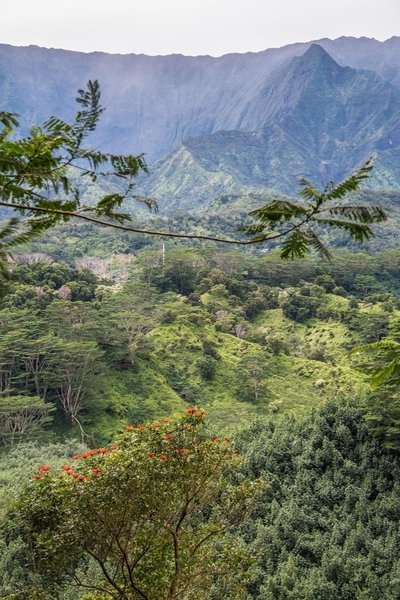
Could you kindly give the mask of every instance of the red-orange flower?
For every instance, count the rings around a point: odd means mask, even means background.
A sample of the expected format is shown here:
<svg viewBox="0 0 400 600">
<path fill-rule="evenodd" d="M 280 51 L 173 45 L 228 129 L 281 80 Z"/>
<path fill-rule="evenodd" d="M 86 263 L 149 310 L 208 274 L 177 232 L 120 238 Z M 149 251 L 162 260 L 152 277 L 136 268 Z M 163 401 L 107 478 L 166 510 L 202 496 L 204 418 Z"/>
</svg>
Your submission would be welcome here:
<svg viewBox="0 0 400 600">
<path fill-rule="evenodd" d="M 167 460 L 167 456 L 165 454 L 161 454 L 160 457 L 161 460 L 165 461 Z"/>
<path fill-rule="evenodd" d="M 43 472 L 50 471 L 50 468 L 52 467 L 45 465 L 41 465 L 40 467 L 40 471 Z"/>
<path fill-rule="evenodd" d="M 189 408 L 186 410 L 187 414 L 192 414 L 196 412 L 196 408 L 190 407 L 192 408 Z"/>
<path fill-rule="evenodd" d="M 163 421 L 165 423 L 169 423 L 169 419 L 168 418 L 164 418 Z"/>
<path fill-rule="evenodd" d="M 68 465 L 64 465 L 63 467 L 62 465 L 62 470 L 67 472 L 72 470 L 72 467 Z"/>
<path fill-rule="evenodd" d="M 216 437 L 213 441 L 217 443 L 218 443 L 222 440 L 220 438 Z"/>
<path fill-rule="evenodd" d="M 155 457 L 156 453 L 154 452 L 148 452 L 148 456 L 151 457 Z"/>
</svg>

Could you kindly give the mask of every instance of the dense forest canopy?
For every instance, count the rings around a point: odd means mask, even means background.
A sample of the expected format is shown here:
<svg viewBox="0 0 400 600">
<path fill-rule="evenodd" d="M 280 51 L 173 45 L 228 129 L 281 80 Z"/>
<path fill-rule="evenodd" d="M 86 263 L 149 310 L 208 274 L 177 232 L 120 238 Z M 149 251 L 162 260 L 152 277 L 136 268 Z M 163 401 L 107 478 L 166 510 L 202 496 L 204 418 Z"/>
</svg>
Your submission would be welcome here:
<svg viewBox="0 0 400 600">
<path fill-rule="evenodd" d="M 218 423 L 219 407 L 230 405 L 233 422 L 267 412 L 278 415 L 288 409 L 298 412 L 313 406 L 328 391 L 344 398 L 352 391 L 359 396 L 371 395 L 362 365 L 369 357 L 349 359 L 346 354 L 353 346 L 375 342 L 389 335 L 395 336 L 399 316 L 397 299 L 400 256 L 397 251 L 375 255 L 339 253 L 330 263 L 312 259 L 287 263 L 274 256 L 257 257 L 232 251 L 204 249 L 145 249 L 129 260 L 93 258 L 87 262 L 77 259 L 78 268 L 46 260 L 43 254 L 22 255 L 14 270 L 14 280 L 2 302 L 1 374 L 2 396 L 9 399 L 2 412 L 3 436 L 25 434 L 25 427 L 32 427 L 32 435 L 47 435 L 49 422 L 58 430 L 83 426 L 81 434 L 105 440 L 115 429 L 130 420 L 152 418 L 184 407 L 187 401 L 209 405 Z M 36 417 L 29 425 L 23 419 L 18 427 L 18 411 L 5 410 L 16 396 L 27 401 L 20 412 L 29 411 L 29 402 Z M 291 373 L 293 388 L 282 386 L 285 371 Z"/>
<path fill-rule="evenodd" d="M 277 256 L 257 256 L 218 249 L 145 248 L 129 261 L 95 258 L 77 267 L 52 261 L 44 253 L 21 254 L 0 313 L 3 335 L 1 341 L 3 479 L 6 497 L 16 498 L 40 463 L 59 468 L 81 449 L 70 448 L 74 437 L 91 447 L 97 442 L 108 444 L 116 429 L 200 404 L 205 407 L 217 436 L 234 432 L 239 421 L 244 429 L 252 417 L 269 418 L 238 438 L 239 450 L 245 454 L 245 471 L 254 478 L 262 473 L 271 488 L 257 511 L 260 526 L 240 531 L 240 543 L 254 545 L 263 556 L 253 564 L 247 591 L 248 597 L 295 598 L 310 597 L 378 597 L 387 581 L 387 598 L 395 597 L 395 564 L 377 567 L 377 551 L 368 548 L 370 532 L 359 533 L 366 540 L 365 560 L 353 567 L 361 581 L 355 589 L 355 578 L 345 579 L 357 548 L 349 538 L 347 555 L 328 537 L 320 543 L 309 516 L 309 531 L 296 524 L 286 547 L 274 529 L 291 520 L 297 480 L 281 481 L 281 470 L 301 474 L 302 461 L 286 468 L 283 460 L 298 461 L 291 449 L 296 445 L 308 452 L 310 469 L 317 469 L 316 484 L 320 481 L 321 466 L 316 465 L 315 446 L 326 447 L 327 442 L 312 440 L 326 431 L 325 418 L 331 423 L 330 441 L 342 455 L 330 464 L 320 501 L 325 511 L 330 478 L 337 482 L 339 465 L 346 464 L 347 486 L 356 486 L 354 476 L 375 480 L 374 469 L 392 482 L 391 470 L 397 462 L 397 449 L 399 401 L 393 385 L 372 392 L 368 384 L 368 355 L 349 360 L 348 352 L 354 345 L 374 342 L 388 336 L 396 340 L 399 318 L 398 290 L 400 254 L 393 251 L 375 255 L 338 253 L 330 263 L 312 259 L 285 263 Z M 4 533 L 3 584 L 5 594 L 20 585 L 19 597 L 31 597 L 30 582 L 22 578 L 19 557 L 23 556 L 23 542 L 16 533 L 6 529 Z M 334 536 L 348 499 L 335 497 L 336 517 L 333 511 L 323 528 L 326 536 Z M 326 556 L 311 546 L 305 561 L 301 537 L 332 551 Z M 370 509 L 374 519 L 381 519 L 379 504 L 374 502 Z M 337 398 L 334 407 L 323 409 L 325 397 Z M 346 427 L 354 437 L 343 447 Z M 42 446 L 63 438 L 65 446 Z M 349 531 L 342 530 L 344 540 L 356 526 L 349 520 Z M 374 465 L 381 454 L 388 467 Z M 344 408 L 350 396 L 355 404 L 349 409 Z M 396 542 L 384 538 L 382 548 Z M 305 506 L 306 499 L 298 497 L 299 506 Z M 364 459 L 366 443 L 372 448 Z M 60 593 L 67 599 L 70 592 L 66 589 Z M 328 569 L 335 559 L 335 572 Z M 41 445 L 29 446 L 29 439 Z"/>
<path fill-rule="evenodd" d="M 300 424 L 292 420 L 274 426 L 270 423 L 256 423 L 243 435 L 243 448 L 246 453 L 245 472 L 254 475 L 262 473 L 271 484 L 254 522 L 242 528 L 242 536 L 263 552 L 250 589 L 250 598 L 274 599 L 341 600 L 372 600 L 397 598 L 400 592 L 399 583 L 398 543 L 399 495 L 399 467 L 398 454 L 387 450 L 371 436 L 361 414 L 354 404 L 328 402 L 322 409 Z"/>
</svg>

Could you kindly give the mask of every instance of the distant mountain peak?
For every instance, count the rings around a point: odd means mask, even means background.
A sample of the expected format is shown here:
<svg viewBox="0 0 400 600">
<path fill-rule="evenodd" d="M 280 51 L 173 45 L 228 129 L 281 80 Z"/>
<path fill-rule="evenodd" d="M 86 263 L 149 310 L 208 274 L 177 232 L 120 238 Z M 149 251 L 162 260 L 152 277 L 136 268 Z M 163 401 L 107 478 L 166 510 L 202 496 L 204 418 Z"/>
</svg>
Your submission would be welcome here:
<svg viewBox="0 0 400 600">
<path fill-rule="evenodd" d="M 388 81 L 379 77 L 374 71 L 357 69 L 339 64 L 319 44 L 312 44 L 302 56 L 294 57 L 273 74 L 246 107 L 247 115 L 241 122 L 242 130 L 220 131 L 188 138 L 173 152 L 155 166 L 141 193 L 151 197 L 156 197 L 168 207 L 194 209 L 204 206 L 219 195 L 274 188 L 290 194 L 296 191 L 298 176 L 303 175 L 323 188 L 329 180 L 340 180 L 350 171 L 360 165 L 367 157 L 377 153 L 379 157 L 370 185 L 394 188 L 398 188 L 400 180 L 400 102 L 398 90 Z"/>
<path fill-rule="evenodd" d="M 312 43 L 303 55 L 303 57 L 307 57 L 309 58 L 313 56 L 321 58 L 325 58 L 327 57 L 331 60 L 333 60 L 331 56 L 329 54 L 321 45 L 316 43 Z"/>
<path fill-rule="evenodd" d="M 338 64 L 326 50 L 321 46 L 319 44 L 313 43 L 306 51 L 303 55 L 295 59 L 297 66 L 301 65 L 314 66 L 319 68 L 324 65 L 328 66 L 335 67 L 335 66 L 340 68 Z"/>
<path fill-rule="evenodd" d="M 294 112 L 297 108 L 305 105 L 315 107 L 315 99 L 319 98 L 318 111 L 324 110 L 326 106 L 330 104 L 330 97 L 339 82 L 356 75 L 357 71 L 348 67 L 341 67 L 320 44 L 313 43 L 303 55 L 294 57 L 285 65 L 275 73 L 273 78 L 267 83 L 262 93 L 255 103 L 252 114 L 259 114 L 258 120 L 260 123 L 264 119 L 263 127 L 268 126 Z M 258 127 L 250 126 L 247 130 L 254 130 Z"/>
</svg>

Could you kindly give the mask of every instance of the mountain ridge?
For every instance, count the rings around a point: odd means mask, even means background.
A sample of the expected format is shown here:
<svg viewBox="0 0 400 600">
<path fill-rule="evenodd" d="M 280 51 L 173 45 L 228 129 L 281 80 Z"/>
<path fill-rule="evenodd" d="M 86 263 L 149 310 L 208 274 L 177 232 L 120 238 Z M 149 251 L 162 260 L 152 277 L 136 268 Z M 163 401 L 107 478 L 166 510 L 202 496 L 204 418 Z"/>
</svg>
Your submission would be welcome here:
<svg viewBox="0 0 400 600">
<path fill-rule="evenodd" d="M 379 40 L 375 38 L 366 36 L 340 36 L 336 38 L 318 38 L 314 40 L 294 42 L 280 46 L 267 47 L 263 49 L 255 51 L 237 52 L 226 52 L 220 55 L 200 54 L 186 54 L 178 52 L 173 52 L 165 54 L 148 54 L 141 52 L 127 52 L 123 53 L 117 52 L 108 52 L 101 50 L 89 50 L 91 51 L 75 50 L 52 46 L 48 47 L 37 44 L 19 45 L 4 43 L 0 43 L 0 47 L 19 48 L 33 48 L 43 50 L 51 50 L 84 55 L 91 55 L 96 54 L 114 56 L 144 56 L 157 58 L 169 56 L 180 56 L 186 58 L 206 58 L 219 59 L 228 56 L 242 56 L 258 54 L 268 51 L 280 50 L 285 48 L 302 45 L 313 44 L 321 45 L 321 42 L 330 42 L 334 43 L 340 41 L 366 41 L 372 44 L 385 45 L 392 44 L 400 41 L 400 36 L 393 36 L 384 40 Z"/>
<path fill-rule="evenodd" d="M 313 42 L 300 42 L 279 48 L 269 49 L 256 53 L 232 53 L 217 57 L 186 57 L 182 55 L 149 56 L 142 54 L 113 55 L 99 52 L 85 54 L 74 51 L 0 45 L 0 106 L 6 110 L 12 110 L 22 115 L 26 124 L 41 122 L 53 113 L 69 119 L 74 112 L 74 97 L 76 89 L 82 87 L 88 79 L 99 79 L 102 86 L 104 102 L 108 109 L 92 142 L 109 151 L 139 153 L 144 151 L 150 164 L 163 157 L 182 141 L 191 136 L 206 135 L 222 130 L 245 130 L 252 118 L 249 111 L 261 90 L 267 86 L 273 74 L 295 56 L 302 54 Z M 319 42 L 338 63 L 358 68 L 371 68 L 400 88 L 400 38 L 381 42 L 367 38 L 339 38 L 333 41 L 325 38 Z M 252 122 L 252 129 L 257 130 L 262 124 Z"/>
<path fill-rule="evenodd" d="M 143 193 L 159 198 L 167 211 L 181 207 L 191 211 L 206 206 L 221 193 L 235 194 L 273 188 L 290 195 L 296 191 L 298 177 L 305 176 L 322 187 L 330 180 L 340 180 L 372 155 L 377 154 L 376 168 L 369 184 L 373 188 L 400 189 L 400 99 L 396 88 L 372 71 L 342 67 L 321 47 L 313 45 L 300 57 L 296 57 L 277 74 L 276 82 L 265 90 L 264 103 L 259 99 L 257 105 L 262 115 L 256 115 L 255 120 L 266 119 L 260 130 L 251 131 L 251 123 L 246 131 L 224 130 L 205 136 L 189 137 L 180 144 L 164 159 L 153 165 L 150 176 L 140 182 Z"/>
</svg>

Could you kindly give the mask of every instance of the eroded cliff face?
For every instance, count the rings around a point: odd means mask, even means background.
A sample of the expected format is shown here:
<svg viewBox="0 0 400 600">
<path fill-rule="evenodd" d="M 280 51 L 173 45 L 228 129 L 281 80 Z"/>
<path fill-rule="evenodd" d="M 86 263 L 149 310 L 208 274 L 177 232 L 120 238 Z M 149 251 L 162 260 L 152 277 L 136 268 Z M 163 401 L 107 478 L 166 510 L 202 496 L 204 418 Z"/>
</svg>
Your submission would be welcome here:
<svg viewBox="0 0 400 600">
<path fill-rule="evenodd" d="M 248 111 L 245 123 L 247 131 L 220 131 L 210 135 L 192 137 L 184 141 L 168 156 L 154 165 L 148 178 L 140 182 L 144 192 L 160 199 L 165 209 L 181 207 L 192 210 L 200 209 L 223 193 L 239 193 L 272 188 L 291 194 L 296 192 L 299 176 L 306 176 L 322 187 L 330 180 L 339 180 L 373 154 L 377 156 L 373 177 L 367 183 L 372 188 L 400 188 L 400 95 L 397 88 L 371 71 L 342 67 L 319 45 L 312 45 L 303 56 L 294 58 L 272 76 Z M 252 132 L 258 121 L 262 127 Z"/>
<path fill-rule="evenodd" d="M 287 66 L 294 57 L 303 55 L 311 43 L 287 46 L 258 53 L 230 54 L 216 59 L 208 56 L 188 57 L 177 55 L 151 57 L 143 55 L 113 55 L 97 52 L 88 54 L 30 46 L 21 48 L 0 44 L 0 106 L 6 110 L 12 110 L 23 116 L 26 123 L 37 123 L 52 114 L 67 116 L 74 114 L 74 92 L 89 79 L 99 79 L 102 86 L 104 104 L 108 107 L 94 141 L 109 150 L 145 152 L 150 163 L 165 156 L 178 144 L 189 137 L 208 135 L 223 130 L 258 131 L 280 113 L 285 102 L 275 87 L 281 69 Z M 365 38 L 340 38 L 336 40 L 322 40 L 317 43 L 342 65 L 372 69 L 395 85 L 400 85 L 400 38 L 393 38 L 383 43 Z"/>
</svg>

